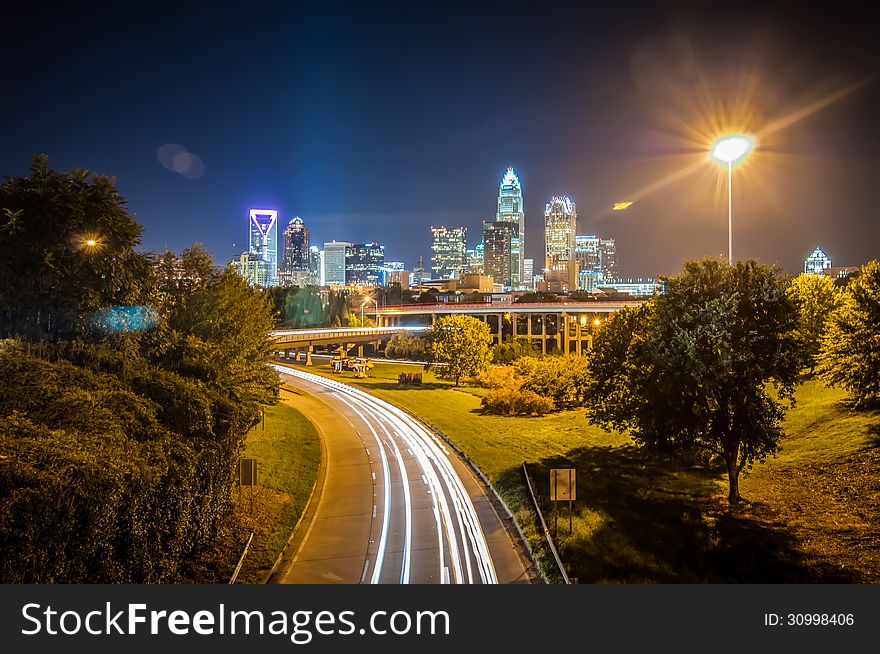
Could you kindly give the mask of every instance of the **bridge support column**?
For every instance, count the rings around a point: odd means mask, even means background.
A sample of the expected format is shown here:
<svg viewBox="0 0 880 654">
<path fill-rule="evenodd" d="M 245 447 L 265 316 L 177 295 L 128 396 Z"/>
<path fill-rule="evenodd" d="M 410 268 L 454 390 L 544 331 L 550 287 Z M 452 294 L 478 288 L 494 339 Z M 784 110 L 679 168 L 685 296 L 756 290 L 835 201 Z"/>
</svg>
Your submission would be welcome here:
<svg viewBox="0 0 880 654">
<path fill-rule="evenodd" d="M 541 319 L 541 338 L 542 354 L 547 355 L 547 329 L 546 331 L 547 316 L 542 314 Z"/>
<path fill-rule="evenodd" d="M 558 327 L 562 336 L 562 349 L 567 356 L 570 352 L 569 317 L 568 313 L 561 313 Z"/>
<path fill-rule="evenodd" d="M 309 345 L 306 349 L 306 360 L 305 365 L 309 366 L 313 365 L 312 357 L 313 349 L 314 351 L 314 346 Z"/>
<path fill-rule="evenodd" d="M 364 346 L 362 345 L 358 345 L 358 352 L 357 356 L 360 358 L 363 358 L 364 356 Z"/>
</svg>

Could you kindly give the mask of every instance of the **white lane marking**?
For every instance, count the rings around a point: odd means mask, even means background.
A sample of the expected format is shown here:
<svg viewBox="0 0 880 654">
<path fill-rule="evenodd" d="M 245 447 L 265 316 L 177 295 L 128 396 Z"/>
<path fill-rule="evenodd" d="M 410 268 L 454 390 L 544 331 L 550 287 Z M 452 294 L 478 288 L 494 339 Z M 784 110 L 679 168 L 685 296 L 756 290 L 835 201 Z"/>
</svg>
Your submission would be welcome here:
<svg viewBox="0 0 880 654">
<path fill-rule="evenodd" d="M 372 518 L 375 518 L 376 516 L 377 511 L 377 507 L 374 503 L 372 511 Z"/>
<path fill-rule="evenodd" d="M 374 482 L 376 480 L 376 476 L 375 472 L 372 472 L 372 478 Z"/>
<path fill-rule="evenodd" d="M 365 581 L 369 567 L 369 560 L 368 558 L 365 562 L 362 574 L 360 581 L 363 584 Z"/>
<path fill-rule="evenodd" d="M 369 448 L 365 448 L 366 453 L 369 457 L 370 454 L 370 452 Z"/>
</svg>

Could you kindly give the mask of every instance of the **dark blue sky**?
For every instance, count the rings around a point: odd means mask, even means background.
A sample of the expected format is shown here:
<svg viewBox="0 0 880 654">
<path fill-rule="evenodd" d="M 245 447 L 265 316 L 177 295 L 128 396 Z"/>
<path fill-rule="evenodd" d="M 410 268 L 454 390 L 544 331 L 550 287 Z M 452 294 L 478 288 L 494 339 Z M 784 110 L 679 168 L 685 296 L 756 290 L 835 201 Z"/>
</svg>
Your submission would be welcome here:
<svg viewBox="0 0 880 654">
<path fill-rule="evenodd" d="M 144 226 L 143 247 L 179 249 L 200 240 L 223 262 L 246 246 L 248 207 L 278 207 L 284 223 L 300 214 L 317 244 L 329 239 L 383 242 L 388 257 L 413 265 L 420 254 L 429 256 L 429 225 L 467 224 L 472 245 L 479 240 L 480 220 L 494 217 L 498 181 L 507 165 L 514 165 L 524 186 L 528 256 L 542 257 L 543 205 L 554 194 L 569 194 L 578 205 L 580 232 L 617 237 L 622 272 L 633 276 L 676 272 L 684 260 L 726 250 L 726 194 L 712 165 L 638 200 L 626 213 L 607 214 L 607 207 L 698 159 L 693 131 L 719 113 L 748 107 L 749 127 L 756 130 L 880 68 L 878 21 L 855 3 L 837 2 L 806 12 L 805 5 L 774 3 L 424 3 L 177 3 L 64 4 L 54 7 L 33 3 L 5 14 L 0 50 L 4 64 L 4 98 L 0 106 L 0 176 L 25 174 L 31 154 L 47 152 L 56 168 L 82 167 L 117 176 L 120 189 Z M 838 265 L 857 264 L 878 256 L 880 237 L 880 84 L 874 83 L 768 137 L 734 182 L 735 252 L 794 269 L 820 243 Z M 181 145 L 204 162 L 202 175 L 185 177 L 162 166 L 156 152 L 166 143 Z"/>
</svg>

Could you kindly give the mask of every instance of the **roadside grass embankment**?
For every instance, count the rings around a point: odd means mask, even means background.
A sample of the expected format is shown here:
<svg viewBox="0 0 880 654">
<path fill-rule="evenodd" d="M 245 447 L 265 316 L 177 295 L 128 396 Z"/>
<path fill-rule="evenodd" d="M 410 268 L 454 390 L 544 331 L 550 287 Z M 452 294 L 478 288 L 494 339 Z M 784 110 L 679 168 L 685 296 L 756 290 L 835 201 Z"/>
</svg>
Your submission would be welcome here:
<svg viewBox="0 0 880 654">
<path fill-rule="evenodd" d="M 560 504 L 557 541 L 569 574 L 582 583 L 622 583 L 685 582 L 755 583 L 880 581 L 880 458 L 877 447 L 880 419 L 877 413 L 851 411 L 843 393 L 810 379 L 798 389 L 796 406 L 788 412 L 785 423 L 786 436 L 779 454 L 758 465 L 740 483 L 745 502 L 736 508 L 727 505 L 725 475 L 720 467 L 693 465 L 634 446 L 628 435 L 607 432 L 589 424 L 582 409 L 529 418 L 484 415 L 479 408 L 483 389 L 454 386 L 423 371 L 423 386 L 397 386 L 397 373 L 421 371 L 417 366 L 377 363 L 367 379 L 355 379 L 352 373 L 333 373 L 322 363 L 308 370 L 355 384 L 418 415 L 450 438 L 481 468 L 510 507 L 545 572 L 552 575 L 553 566 L 542 546 L 520 470 L 525 460 L 551 528 L 554 520 L 549 498 L 549 468 L 574 467 L 579 471 L 572 534 L 568 533 L 567 505 Z"/>
<path fill-rule="evenodd" d="M 258 471 L 257 484 L 254 488 L 252 511 L 249 486 L 233 491 L 234 519 L 230 535 L 236 546 L 236 564 L 252 529 L 254 537 L 236 583 L 262 583 L 271 569 L 305 508 L 316 480 L 321 457 L 321 447 L 318 434 L 313 424 L 293 406 L 291 395 L 282 390 L 278 405 L 265 407 L 265 428 L 260 423 L 248 433 L 242 458 L 257 458 Z"/>
</svg>

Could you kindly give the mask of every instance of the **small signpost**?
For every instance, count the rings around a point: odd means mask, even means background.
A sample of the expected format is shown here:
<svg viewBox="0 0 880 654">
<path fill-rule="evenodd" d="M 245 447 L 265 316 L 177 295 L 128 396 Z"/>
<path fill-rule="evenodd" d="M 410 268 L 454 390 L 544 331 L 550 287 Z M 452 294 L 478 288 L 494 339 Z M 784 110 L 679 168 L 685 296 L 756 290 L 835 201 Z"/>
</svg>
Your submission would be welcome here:
<svg viewBox="0 0 880 654">
<path fill-rule="evenodd" d="M 250 505 L 251 515 L 253 515 L 253 488 L 257 480 L 257 459 L 241 458 L 239 461 L 238 471 L 239 481 L 239 497 L 241 490 L 241 486 L 250 486 Z"/>
<path fill-rule="evenodd" d="M 576 469 L 572 468 L 565 468 L 563 469 L 550 469 L 550 498 L 554 503 L 554 536 L 556 535 L 558 524 L 558 506 L 556 502 L 568 500 L 569 506 L 569 534 L 572 534 L 572 504 L 576 497 Z"/>
</svg>

